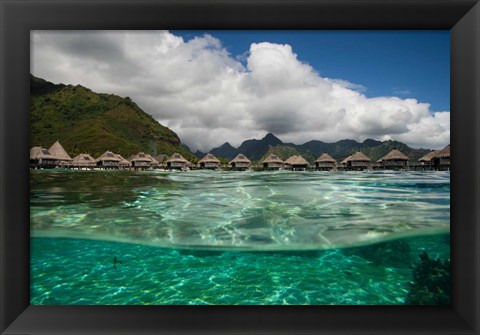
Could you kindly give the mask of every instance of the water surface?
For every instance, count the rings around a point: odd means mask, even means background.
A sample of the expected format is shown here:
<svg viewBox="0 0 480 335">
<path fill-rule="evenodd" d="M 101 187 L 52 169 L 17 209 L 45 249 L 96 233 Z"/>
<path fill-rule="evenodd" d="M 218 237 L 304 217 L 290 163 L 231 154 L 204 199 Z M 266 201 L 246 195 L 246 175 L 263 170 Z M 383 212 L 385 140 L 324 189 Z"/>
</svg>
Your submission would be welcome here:
<svg viewBox="0 0 480 335">
<path fill-rule="evenodd" d="M 413 276 L 412 269 L 419 260 L 418 255 L 425 251 L 433 258 L 449 259 L 450 200 L 450 176 L 448 172 L 232 172 L 198 171 L 183 172 L 79 171 L 31 171 L 31 303 L 35 305 L 71 305 L 256 304 L 368 305 L 405 303 Z M 122 262 L 114 264 L 114 257 Z"/>
</svg>

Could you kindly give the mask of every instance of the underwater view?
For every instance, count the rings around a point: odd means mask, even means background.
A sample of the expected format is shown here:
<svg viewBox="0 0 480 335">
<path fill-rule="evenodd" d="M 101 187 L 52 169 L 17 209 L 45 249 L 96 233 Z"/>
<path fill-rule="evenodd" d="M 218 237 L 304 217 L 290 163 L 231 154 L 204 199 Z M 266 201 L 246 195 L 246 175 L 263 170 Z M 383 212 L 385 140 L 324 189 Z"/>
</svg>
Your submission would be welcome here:
<svg viewBox="0 0 480 335">
<path fill-rule="evenodd" d="M 267 171 L 263 172 L 205 171 L 174 172 L 156 171 L 82 171 L 56 169 L 30 171 L 31 281 L 30 299 L 32 305 L 187 305 L 210 304 L 233 305 L 251 304 L 266 305 L 396 305 L 400 304 L 441 305 L 450 303 L 450 171 L 396 171 L 329 172 Z"/>
</svg>

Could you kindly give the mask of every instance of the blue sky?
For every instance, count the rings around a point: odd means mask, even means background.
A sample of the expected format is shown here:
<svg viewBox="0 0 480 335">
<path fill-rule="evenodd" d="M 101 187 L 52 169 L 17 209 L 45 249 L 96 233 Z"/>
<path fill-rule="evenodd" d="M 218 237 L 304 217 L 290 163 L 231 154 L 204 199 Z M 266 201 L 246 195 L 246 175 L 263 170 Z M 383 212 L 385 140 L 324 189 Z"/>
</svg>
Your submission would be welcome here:
<svg viewBox="0 0 480 335">
<path fill-rule="evenodd" d="M 431 103 L 431 111 L 450 111 L 450 43 L 448 30 L 426 31 L 419 30 L 407 31 L 301 31 L 192 31 L 180 30 L 171 32 L 181 36 L 187 41 L 197 36 L 207 33 L 219 39 L 224 47 L 234 56 L 244 55 L 249 50 L 251 43 L 266 42 L 291 45 L 294 52 L 298 55 L 298 59 L 311 65 L 323 77 L 347 80 L 365 87 L 364 94 L 369 97 L 382 96 L 397 96 L 401 98 L 414 98 L 421 102 Z"/>
</svg>

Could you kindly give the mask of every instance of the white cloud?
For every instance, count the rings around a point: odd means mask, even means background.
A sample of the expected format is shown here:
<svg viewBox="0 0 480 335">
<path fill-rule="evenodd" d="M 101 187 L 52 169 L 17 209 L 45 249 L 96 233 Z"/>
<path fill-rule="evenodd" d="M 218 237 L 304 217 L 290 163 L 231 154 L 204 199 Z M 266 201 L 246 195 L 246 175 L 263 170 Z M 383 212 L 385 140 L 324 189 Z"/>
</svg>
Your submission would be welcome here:
<svg viewBox="0 0 480 335">
<path fill-rule="evenodd" d="M 252 44 L 249 51 L 239 58 L 228 53 L 219 40 L 209 35 L 200 36 L 188 41 L 167 31 L 129 32 L 114 31 L 86 32 L 74 32 L 37 31 L 32 33 L 31 71 L 35 75 L 55 83 L 80 84 L 98 92 L 111 93 L 131 97 L 147 112 L 165 125 L 172 128 L 189 147 L 206 151 L 227 141 L 234 146 L 249 138 L 260 138 L 271 131 L 287 142 L 302 143 L 314 139 L 330 142 L 346 138 L 360 140 L 367 138 L 400 140 L 414 147 L 440 148 L 449 142 L 450 132 L 449 112 L 431 112 L 429 103 L 421 103 L 414 99 L 403 99 L 396 97 L 381 97 L 369 98 L 364 95 L 365 87 L 342 78 L 335 79 L 321 77 L 315 69 L 299 60 L 290 46 L 265 42 Z M 238 59 L 245 60 L 245 67 Z"/>
</svg>

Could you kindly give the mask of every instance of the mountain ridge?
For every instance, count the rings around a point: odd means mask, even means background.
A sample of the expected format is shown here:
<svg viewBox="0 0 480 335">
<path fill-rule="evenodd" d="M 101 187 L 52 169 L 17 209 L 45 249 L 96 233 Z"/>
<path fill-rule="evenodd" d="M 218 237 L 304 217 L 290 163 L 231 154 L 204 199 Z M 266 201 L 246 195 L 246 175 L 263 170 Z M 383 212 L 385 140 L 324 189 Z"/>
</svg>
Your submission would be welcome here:
<svg viewBox="0 0 480 335">
<path fill-rule="evenodd" d="M 239 153 L 243 153 L 253 161 L 261 161 L 270 154 L 274 153 L 284 160 L 293 154 L 301 155 L 311 163 L 323 153 L 326 152 L 338 161 L 340 161 L 359 150 L 362 151 L 374 161 L 378 160 L 392 150 L 397 149 L 401 151 L 405 154 L 412 160 L 417 160 L 431 150 L 429 149 L 414 149 L 401 142 L 392 140 L 382 141 L 371 139 L 367 139 L 362 142 L 358 142 L 350 139 L 345 139 L 330 143 L 317 140 L 311 140 L 300 145 L 292 143 L 284 143 L 272 133 L 268 133 L 261 139 L 249 139 L 242 142 L 238 148 L 233 147 L 227 142 L 221 146 L 208 151 L 219 158 L 232 159 Z M 234 149 L 225 154 L 224 150 L 219 149 L 227 144 Z M 196 156 L 202 158 L 206 153 L 197 151 Z"/>
<path fill-rule="evenodd" d="M 67 152 L 74 156 L 80 153 L 89 153 L 96 158 L 108 149 L 125 157 L 141 152 L 145 152 L 153 155 L 160 154 L 172 154 L 177 151 L 188 157 L 194 156 L 182 146 L 180 139 L 176 133 L 159 123 L 149 114 L 145 112 L 129 97 L 122 97 L 112 94 L 96 93 L 89 89 L 79 85 L 54 84 L 43 79 L 30 75 L 30 147 L 37 146 L 48 147 L 58 139 Z"/>
</svg>

